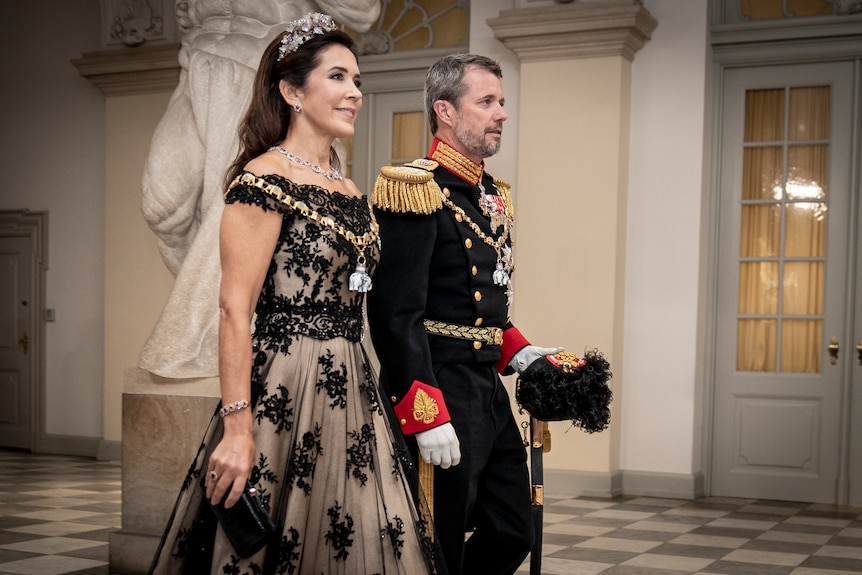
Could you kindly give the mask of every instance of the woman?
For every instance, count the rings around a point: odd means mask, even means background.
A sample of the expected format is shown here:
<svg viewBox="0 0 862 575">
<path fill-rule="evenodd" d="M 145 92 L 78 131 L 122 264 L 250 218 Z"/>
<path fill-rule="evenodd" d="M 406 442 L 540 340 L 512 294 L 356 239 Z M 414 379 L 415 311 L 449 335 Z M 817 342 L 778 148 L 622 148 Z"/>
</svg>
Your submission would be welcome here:
<svg viewBox="0 0 862 575">
<path fill-rule="evenodd" d="M 372 287 L 370 274 L 378 258 L 377 227 L 364 197 L 351 181 L 342 177 L 332 146 L 336 138 L 351 136 L 362 102 L 358 67 L 352 40 L 325 15 L 311 14 L 290 24 L 265 50 L 257 73 L 250 106 L 240 129 L 240 152 L 229 170 L 220 234 L 221 267 L 219 356 L 221 403 L 185 481 L 152 568 L 151 573 L 288 573 L 293 574 L 438 573 L 430 528 L 411 495 L 415 472 L 399 435 L 395 434 L 361 343 L 364 334 L 363 293 Z M 275 536 L 267 546 L 245 559 L 239 556 L 210 512 L 207 500 L 232 508 L 242 495 L 247 479 L 256 490 L 276 525 Z"/>
</svg>

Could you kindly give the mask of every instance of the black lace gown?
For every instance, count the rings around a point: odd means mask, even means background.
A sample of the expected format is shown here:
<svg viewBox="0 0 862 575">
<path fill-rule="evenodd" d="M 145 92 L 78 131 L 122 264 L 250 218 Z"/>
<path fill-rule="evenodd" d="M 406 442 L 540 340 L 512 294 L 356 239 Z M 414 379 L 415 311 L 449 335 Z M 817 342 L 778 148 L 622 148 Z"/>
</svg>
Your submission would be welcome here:
<svg viewBox="0 0 862 575">
<path fill-rule="evenodd" d="M 256 459 L 251 478 L 277 526 L 277 540 L 247 560 L 238 557 L 208 510 L 199 482 L 209 455 L 223 433 L 221 418 L 215 414 L 185 480 L 150 573 L 275 574 L 437 574 L 430 524 L 412 494 L 416 473 L 398 430 L 394 436 L 390 408 L 381 398 L 377 381 L 361 344 L 364 332 L 363 293 L 348 290 L 348 279 L 356 266 L 358 254 L 354 246 L 336 231 L 272 196 L 273 190 L 281 191 L 360 236 L 370 229 L 371 217 L 367 201 L 270 175 L 259 178 L 250 175 L 229 190 L 225 202 L 251 204 L 283 214 L 282 228 L 258 302 L 253 337 L 253 369 L 250 377 Z M 365 251 L 366 267 L 372 272 L 379 252 L 376 241 Z"/>
</svg>

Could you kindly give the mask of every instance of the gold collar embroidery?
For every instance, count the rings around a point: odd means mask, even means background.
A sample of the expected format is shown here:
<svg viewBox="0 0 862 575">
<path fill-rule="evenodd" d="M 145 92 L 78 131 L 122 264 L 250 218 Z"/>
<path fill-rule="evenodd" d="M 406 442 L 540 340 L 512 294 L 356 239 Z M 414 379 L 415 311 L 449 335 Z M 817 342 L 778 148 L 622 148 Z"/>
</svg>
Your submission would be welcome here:
<svg viewBox="0 0 862 575">
<path fill-rule="evenodd" d="M 473 185 L 480 185 L 484 171 L 483 165 L 479 165 L 474 162 L 447 144 L 440 140 L 435 140 L 430 158 L 452 172 L 465 181 Z"/>
</svg>

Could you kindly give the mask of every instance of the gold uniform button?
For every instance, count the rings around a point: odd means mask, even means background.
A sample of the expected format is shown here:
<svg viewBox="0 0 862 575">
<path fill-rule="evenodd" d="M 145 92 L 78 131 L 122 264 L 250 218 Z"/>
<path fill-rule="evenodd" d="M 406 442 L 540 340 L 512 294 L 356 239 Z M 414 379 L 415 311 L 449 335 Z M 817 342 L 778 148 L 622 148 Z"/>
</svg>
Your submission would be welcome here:
<svg viewBox="0 0 862 575">
<path fill-rule="evenodd" d="M 396 396 L 392 396 L 391 399 L 392 403 L 396 403 L 397 402 L 397 398 Z"/>
<path fill-rule="evenodd" d="M 449 198 L 451 194 L 449 189 L 448 188 L 444 188 L 443 192 L 445 197 Z"/>
<path fill-rule="evenodd" d="M 475 320 L 474 325 L 477 327 L 481 326 L 483 322 L 483 318 L 480 317 Z"/>
<path fill-rule="evenodd" d="M 466 238 L 464 243 L 466 248 L 469 249 L 471 249 L 473 244 L 471 239 L 470 238 Z"/>
<path fill-rule="evenodd" d="M 463 220 L 463 216 L 460 214 L 462 213 L 456 213 L 455 216 L 455 218 L 457 222 L 462 222 Z"/>
<path fill-rule="evenodd" d="M 478 272 L 477 266 L 473 265 L 471 269 L 471 274 L 474 276 L 476 276 Z"/>
<path fill-rule="evenodd" d="M 481 301 L 482 297 L 482 295 L 480 291 L 476 291 L 475 293 L 474 291 L 474 300 L 478 302 Z"/>
<path fill-rule="evenodd" d="M 481 349 L 482 345 L 483 345 L 482 342 L 478 341 L 474 341 L 473 346 L 475 350 L 477 350 Z"/>
<path fill-rule="evenodd" d="M 407 420 L 402 418 L 400 421 L 400 423 L 402 426 L 406 425 L 407 421 Z"/>
</svg>

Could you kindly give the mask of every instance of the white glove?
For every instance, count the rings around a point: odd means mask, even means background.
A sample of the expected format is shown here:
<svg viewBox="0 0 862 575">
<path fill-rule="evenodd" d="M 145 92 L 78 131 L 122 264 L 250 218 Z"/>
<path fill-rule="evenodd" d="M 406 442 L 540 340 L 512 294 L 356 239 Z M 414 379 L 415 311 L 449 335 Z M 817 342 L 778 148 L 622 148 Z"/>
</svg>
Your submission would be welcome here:
<svg viewBox="0 0 862 575">
<path fill-rule="evenodd" d="M 514 369 L 519 373 L 521 373 L 536 360 L 547 355 L 551 355 L 563 351 L 564 348 L 544 348 L 528 345 L 519 351 L 513 356 L 508 365 Z"/>
<path fill-rule="evenodd" d="M 442 425 L 415 434 L 421 457 L 427 463 L 438 465 L 443 469 L 458 465 L 461 459 L 460 443 L 453 427 L 449 421 Z"/>
</svg>

